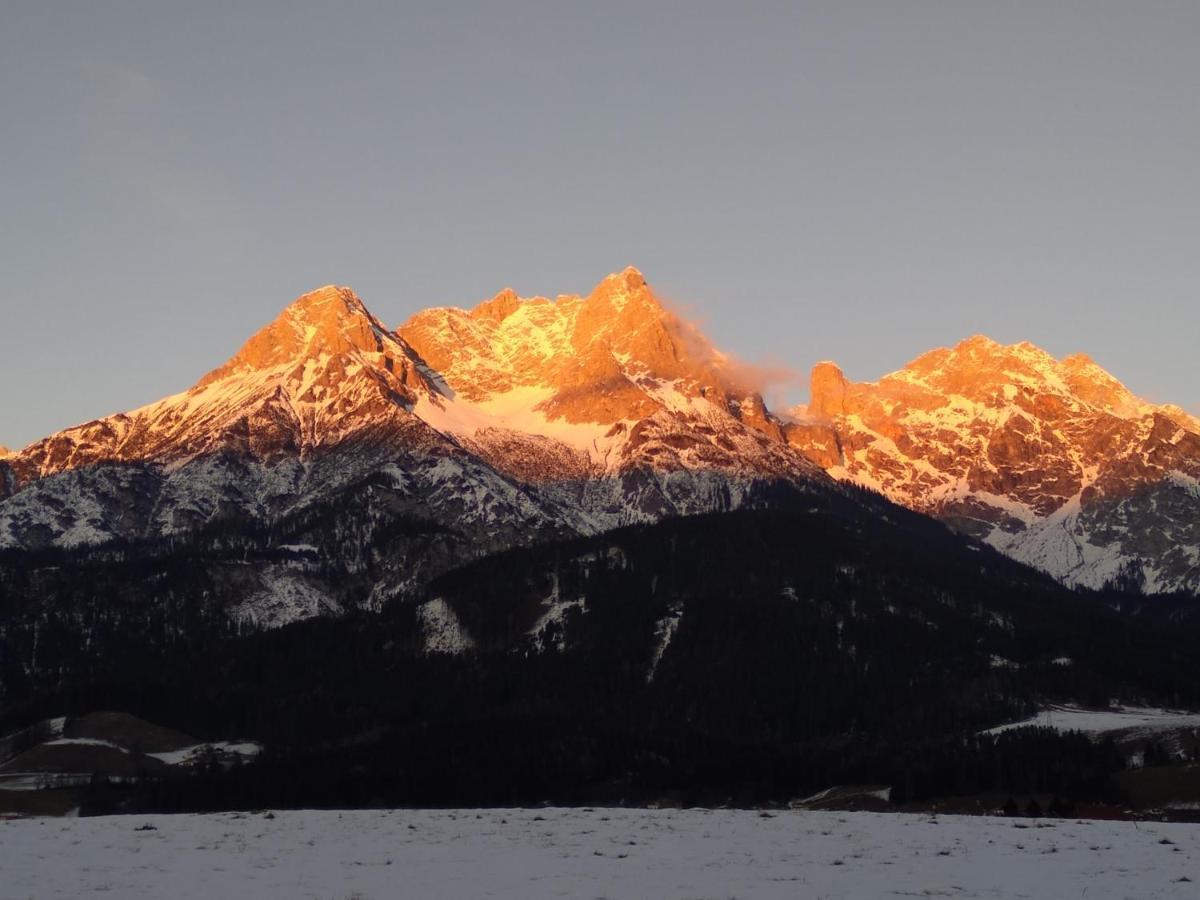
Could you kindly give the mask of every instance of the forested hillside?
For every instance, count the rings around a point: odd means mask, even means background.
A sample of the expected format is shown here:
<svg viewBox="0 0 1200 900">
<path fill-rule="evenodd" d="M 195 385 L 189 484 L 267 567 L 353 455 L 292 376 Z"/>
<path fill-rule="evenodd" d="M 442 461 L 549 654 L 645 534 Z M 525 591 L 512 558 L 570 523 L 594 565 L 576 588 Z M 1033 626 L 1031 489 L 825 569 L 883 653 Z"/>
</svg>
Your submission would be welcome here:
<svg viewBox="0 0 1200 900">
<path fill-rule="evenodd" d="M 0 571 L 9 615 L 3 633 L 6 732 L 45 716 L 117 707 L 199 736 L 253 738 L 267 745 L 259 762 L 227 772 L 141 786 L 138 803 L 170 806 L 353 803 L 496 803 L 684 798 L 708 802 L 781 800 L 836 783 L 886 783 L 897 800 L 984 789 L 1053 791 L 1097 797 L 1119 761 L 1102 744 L 1053 734 L 978 736 L 988 726 L 1018 719 L 1050 701 L 1105 705 L 1114 700 L 1177 707 L 1200 706 L 1200 646 L 1187 623 L 1112 609 L 1116 596 L 1074 591 L 918 515 L 868 497 L 842 501 L 782 491 L 771 509 L 672 519 L 589 538 L 500 553 L 435 578 L 421 599 L 241 636 L 219 611 L 225 584 L 186 550 L 164 548 L 150 561 L 91 556 L 67 568 L 50 552 L 33 566 L 8 560 Z M 56 608 L 48 599 L 72 597 L 70 587 L 90 604 Z M 226 535 L 230 567 L 247 553 Z"/>
</svg>

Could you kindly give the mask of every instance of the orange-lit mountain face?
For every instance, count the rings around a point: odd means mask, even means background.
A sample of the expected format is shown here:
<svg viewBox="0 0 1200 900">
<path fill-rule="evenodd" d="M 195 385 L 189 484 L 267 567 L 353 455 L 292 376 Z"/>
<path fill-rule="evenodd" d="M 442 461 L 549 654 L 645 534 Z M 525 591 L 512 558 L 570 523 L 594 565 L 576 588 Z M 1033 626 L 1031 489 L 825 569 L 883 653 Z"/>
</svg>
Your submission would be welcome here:
<svg viewBox="0 0 1200 900">
<path fill-rule="evenodd" d="M 329 286 L 302 296 L 284 310 L 276 320 L 253 336 L 232 359 L 200 380 L 193 388 L 142 408 L 72 428 L 35 443 L 9 461 L 20 483 L 103 461 L 150 461 L 174 464 L 225 451 L 264 461 L 309 454 L 317 448 L 332 446 L 360 432 L 410 426 L 408 411 L 421 393 L 431 390 L 416 366 L 409 348 L 376 320 L 349 289 Z"/>
<path fill-rule="evenodd" d="M 1005 347 L 980 337 L 928 353 L 875 383 L 851 384 L 831 362 L 815 367 L 808 409 L 777 417 L 739 376 L 739 368 L 697 329 L 663 306 L 637 269 L 606 277 L 589 295 L 523 299 L 507 290 L 471 309 L 428 308 L 390 332 L 348 288 L 324 287 L 300 298 L 192 389 L 139 409 L 66 430 L 0 459 L 0 546 L 73 545 L 178 534 L 238 517 L 268 524 L 353 496 L 358 541 L 397 517 L 451 527 L 480 552 L 546 536 L 591 533 L 624 523 L 763 502 L 760 487 L 781 482 L 818 492 L 836 489 L 828 476 L 870 487 L 1071 582 L 1097 585 L 1140 565 L 1148 590 L 1200 589 L 1200 425 L 1177 408 L 1145 404 L 1087 357 L 1056 360 L 1028 343 Z"/>
<path fill-rule="evenodd" d="M 408 441 L 468 448 L 503 469 L 537 480 L 618 472 L 643 466 L 661 469 L 716 469 L 763 474 L 812 474 L 812 465 L 781 447 L 781 424 L 767 413 L 760 396 L 737 386 L 722 355 L 696 330 L 662 307 L 636 269 L 607 277 L 589 297 L 521 300 L 509 290 L 469 311 L 446 308 L 425 310 L 393 333 L 385 328 L 348 288 L 329 286 L 300 297 L 226 362 L 187 391 L 142 408 L 72 428 L 31 445 L 9 461 L 19 484 L 103 461 L 150 461 L 176 465 L 214 453 L 233 452 L 258 461 L 310 456 L 355 441 L 402 431 Z M 521 443 L 535 464 L 524 466 L 511 452 Z"/>
<path fill-rule="evenodd" d="M 785 447 L 781 423 L 769 414 L 759 394 L 739 384 L 734 367 L 699 331 L 662 306 L 640 273 L 632 268 L 603 280 L 589 296 L 521 299 L 508 290 L 469 311 L 449 308 L 423 310 L 396 331 L 437 376 L 443 391 L 427 395 L 416 407 L 417 415 L 441 431 L 453 434 L 499 469 L 521 479 L 544 480 L 601 475 L 638 469 L 700 470 L 782 477 L 812 476 L 812 467 Z M 558 451 L 547 459 L 545 438 L 558 443 Z"/>
<path fill-rule="evenodd" d="M 811 403 L 802 416 L 811 438 L 799 447 L 836 477 L 873 487 L 899 503 L 930 514 L 1068 582 L 1097 586 L 1140 563 L 1151 591 L 1200 584 L 1200 424 L 1177 407 L 1146 404 L 1083 354 L 1057 360 L 1028 342 L 1005 347 L 978 335 L 950 349 L 933 350 L 874 383 L 851 383 L 833 363 L 820 363 L 813 369 Z"/>
<path fill-rule="evenodd" d="M 136 410 L 66 429 L 0 461 L 0 547 L 82 546 L 115 540 L 146 541 L 237 526 L 271 529 L 336 518 L 338 552 L 369 553 L 377 535 L 388 534 L 394 581 L 379 587 L 379 597 L 395 596 L 461 559 L 520 543 L 601 531 L 625 523 L 760 504 L 762 493 L 781 480 L 803 490 L 837 490 L 820 468 L 785 444 L 781 424 L 767 412 L 760 396 L 739 383 L 734 366 L 692 327 L 662 306 L 636 269 L 606 277 L 589 296 L 522 300 L 507 291 L 471 310 L 431 309 L 389 332 L 348 288 L 325 287 L 299 298 L 228 361 L 188 390 Z M 262 584 L 246 617 L 273 622 L 332 604 L 328 597 L 297 602 L 280 610 L 272 596 L 308 596 L 290 572 L 285 590 Z"/>
</svg>

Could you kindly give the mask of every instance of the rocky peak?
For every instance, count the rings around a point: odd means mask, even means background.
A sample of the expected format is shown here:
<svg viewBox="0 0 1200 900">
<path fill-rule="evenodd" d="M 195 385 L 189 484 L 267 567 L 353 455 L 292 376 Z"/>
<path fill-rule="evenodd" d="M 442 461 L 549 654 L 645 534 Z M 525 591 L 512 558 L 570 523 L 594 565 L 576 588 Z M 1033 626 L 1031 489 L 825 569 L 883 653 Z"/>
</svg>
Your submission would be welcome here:
<svg viewBox="0 0 1200 900">
<path fill-rule="evenodd" d="M 1160 589 L 1200 582 L 1196 557 L 1183 549 L 1200 543 L 1200 491 L 1191 488 L 1200 478 L 1200 426 L 1178 408 L 1157 407 L 1138 398 L 1088 356 L 1079 353 L 1059 360 L 1029 342 L 1004 345 L 978 334 L 951 347 L 932 350 L 875 382 L 849 383 L 834 363 L 816 365 L 807 417 L 786 427 L 788 443 L 839 477 L 879 490 L 898 502 L 936 516 L 1066 580 L 1098 587 L 1124 564 L 1145 563 L 1149 583 Z"/>
<path fill-rule="evenodd" d="M 590 358 L 594 366 L 607 357 L 619 360 L 623 371 L 634 377 L 649 377 L 676 384 L 681 389 L 723 396 L 744 395 L 748 391 L 737 382 L 734 369 L 699 328 L 664 305 L 637 268 L 629 267 L 622 272 L 607 276 L 580 305 L 572 339 L 573 348 L 581 359 Z"/>
<path fill-rule="evenodd" d="M 286 307 L 269 328 L 285 323 L 294 329 L 302 332 L 310 345 L 334 344 L 342 338 L 355 335 L 365 325 L 385 331 L 351 288 L 337 285 L 327 285 L 300 296 Z M 356 341 L 354 345 L 364 350 L 375 344 L 374 340 L 363 344 Z"/>
<path fill-rule="evenodd" d="M 845 405 L 847 382 L 841 368 L 831 361 L 823 361 L 817 363 L 812 369 L 810 377 L 810 403 L 808 409 L 809 415 L 828 419 L 846 414 Z"/>
<path fill-rule="evenodd" d="M 911 385 L 918 385 L 939 393 L 959 395 L 978 402 L 989 402 L 1006 386 L 1017 388 L 1027 387 L 1036 390 L 1064 391 L 1058 362 L 1046 352 L 1027 341 L 1006 346 L 982 335 L 975 335 L 950 348 L 940 348 L 923 354 L 892 375 L 884 377 L 881 382 L 905 382 Z"/>
<path fill-rule="evenodd" d="M 1084 402 L 1118 416 L 1125 417 L 1139 412 L 1142 404 L 1124 385 L 1085 354 L 1079 353 L 1065 357 L 1060 364 L 1061 375 L 1072 392 Z"/>
<path fill-rule="evenodd" d="M 666 317 L 666 311 L 640 272 L 631 266 L 621 272 L 608 275 L 598 283 L 580 305 L 576 334 L 584 341 L 600 333 L 607 338 L 619 335 L 620 330 L 650 328 Z"/>
<path fill-rule="evenodd" d="M 897 372 L 881 379 L 880 387 L 893 393 L 918 386 L 941 396 L 956 395 L 991 407 L 1013 404 L 1040 418 L 1055 419 L 1084 413 L 1084 407 L 1125 419 L 1138 418 L 1154 410 L 1153 406 L 1138 398 L 1117 379 L 1084 353 L 1071 354 L 1060 360 L 1028 341 L 1004 346 L 980 334 L 961 342 L 951 349 L 942 348 L 922 355 Z"/>
<path fill-rule="evenodd" d="M 359 435 L 406 428 L 414 422 L 410 411 L 420 397 L 436 392 L 405 342 L 386 331 L 349 287 L 327 286 L 299 297 L 249 340 L 227 363 L 206 375 L 189 390 L 141 408 L 77 426 L 37 442 L 11 460 L 21 482 L 105 461 L 151 461 L 175 464 L 222 452 L 260 461 L 307 455 Z"/>
<path fill-rule="evenodd" d="M 651 297 L 648 283 L 641 272 L 631 265 L 618 273 L 612 273 L 602 279 L 588 298 L 603 303 L 608 302 L 619 307 L 631 299 L 646 299 Z"/>
<path fill-rule="evenodd" d="M 641 389 L 631 383 L 639 378 L 712 382 L 709 370 L 719 356 L 698 331 L 663 306 L 638 270 L 631 267 L 604 278 L 586 298 L 566 294 L 553 301 L 543 298 L 522 299 L 508 288 L 469 311 L 452 308 L 429 309 L 415 315 L 396 331 L 428 364 L 441 373 L 452 389 L 475 401 L 523 387 L 545 387 L 557 394 L 546 410 L 580 420 L 582 403 L 612 422 L 626 417 L 619 408 L 627 400 L 647 409 Z M 587 397 L 596 390 L 604 394 L 603 411 Z"/>
<path fill-rule="evenodd" d="M 427 410 L 430 422 L 446 421 L 449 428 L 483 448 L 484 441 L 500 446 L 488 431 L 502 432 L 520 421 L 524 429 L 543 438 L 558 434 L 598 465 L 611 469 L 635 465 L 661 467 L 710 465 L 751 470 L 761 464 L 780 470 L 805 464 L 788 451 L 782 425 L 766 408 L 757 392 L 739 383 L 738 370 L 693 324 L 664 306 L 639 270 L 631 267 L 603 278 L 587 296 L 521 299 L 509 289 L 469 311 L 451 308 L 426 310 L 414 316 L 396 332 L 445 380 L 452 396 Z M 487 457 L 502 466 L 511 448 Z M 744 448 L 747 459 L 737 460 L 737 448 Z M 703 438 L 689 431 L 701 426 Z"/>
<path fill-rule="evenodd" d="M 383 351 L 388 332 L 350 288 L 329 285 L 303 295 L 286 307 L 279 316 L 249 339 L 225 365 L 207 375 L 199 384 L 204 385 L 238 372 L 256 371 L 317 358 L 358 352 L 377 353 Z"/>
<path fill-rule="evenodd" d="M 1149 584 L 1157 590 L 1200 583 L 1200 422 L 1177 407 L 1158 407 L 1137 398 L 1093 360 L 1081 353 L 1058 360 L 1030 343 L 1003 345 L 980 334 L 925 354 L 875 382 L 853 383 L 830 361 L 812 368 L 810 406 L 785 422 L 772 415 L 734 361 L 717 350 L 699 328 L 661 302 L 640 271 L 631 267 L 606 277 L 586 296 L 523 299 L 509 288 L 469 310 L 427 308 L 390 334 L 348 287 L 326 286 L 298 298 L 223 365 L 187 392 L 51 436 L 13 456 L 0 448 L 0 497 L 60 472 L 112 461 L 149 461 L 181 466 L 218 457 L 261 463 L 313 461 L 346 450 L 466 454 L 519 482 L 572 481 L 600 474 L 699 471 L 749 477 L 812 477 L 816 465 L 992 542 L 996 546 L 1067 580 L 1099 585 L 1120 566 L 1144 562 Z"/>
<path fill-rule="evenodd" d="M 1157 412 L 1170 420 L 1180 427 L 1200 436 L 1200 418 L 1195 417 L 1179 406 L 1172 404 L 1165 404 L 1157 407 Z"/>
<path fill-rule="evenodd" d="M 986 422 L 1011 432 L 1038 423 L 1039 440 L 1053 444 L 1062 440 L 1059 429 L 1090 415 L 1104 414 L 1132 420 L 1155 410 L 1139 399 L 1086 355 L 1079 354 L 1059 360 L 1027 341 L 1005 346 L 983 335 L 974 335 L 949 348 L 933 349 L 876 382 L 849 383 L 835 363 L 818 363 L 812 371 L 810 417 L 829 419 L 858 415 L 867 429 L 907 447 L 911 436 L 906 429 L 980 434 Z"/>
<path fill-rule="evenodd" d="M 489 300 L 481 303 L 470 311 L 471 318 L 488 321 L 494 324 L 498 324 L 518 309 L 522 302 L 521 299 L 513 289 L 505 288 Z"/>
</svg>

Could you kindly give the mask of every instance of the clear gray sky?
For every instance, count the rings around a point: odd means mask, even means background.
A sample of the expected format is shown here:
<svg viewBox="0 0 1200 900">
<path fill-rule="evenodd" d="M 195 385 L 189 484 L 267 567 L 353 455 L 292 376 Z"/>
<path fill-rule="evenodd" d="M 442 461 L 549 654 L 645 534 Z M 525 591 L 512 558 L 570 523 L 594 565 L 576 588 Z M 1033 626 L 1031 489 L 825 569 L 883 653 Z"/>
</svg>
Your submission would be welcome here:
<svg viewBox="0 0 1200 900">
<path fill-rule="evenodd" d="M 750 360 L 798 368 L 832 357 L 856 380 L 875 378 L 925 350 L 982 331 L 1001 341 L 1032 340 L 1058 355 L 1084 350 L 1146 397 L 1200 411 L 1200 2 L 1132 2 L 524 3 L 76 2 L 1 0 L 0 38 L 0 442 L 17 447 L 56 429 L 185 389 L 299 293 L 328 282 L 351 284 L 379 317 L 395 325 L 424 305 L 470 305 L 508 285 L 524 294 L 586 291 L 607 272 L 636 264 L 664 295 L 694 312 L 720 345 Z"/>
</svg>

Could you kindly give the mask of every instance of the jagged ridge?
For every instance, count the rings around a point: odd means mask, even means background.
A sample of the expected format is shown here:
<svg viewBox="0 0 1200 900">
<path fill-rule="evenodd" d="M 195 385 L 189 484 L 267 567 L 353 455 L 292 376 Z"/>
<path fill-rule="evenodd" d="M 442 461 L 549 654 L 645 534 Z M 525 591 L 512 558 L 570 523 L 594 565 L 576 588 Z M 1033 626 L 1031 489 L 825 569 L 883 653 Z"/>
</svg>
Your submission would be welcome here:
<svg viewBox="0 0 1200 900">
<path fill-rule="evenodd" d="M 392 494 L 383 505 L 430 519 L 518 533 L 586 533 L 678 513 L 733 508 L 747 501 L 755 482 L 780 480 L 827 489 L 824 473 L 876 489 L 896 501 L 939 518 L 1069 582 L 1094 585 L 1141 570 L 1148 590 L 1200 589 L 1200 423 L 1176 407 L 1148 405 L 1084 354 L 1057 360 L 1028 342 L 1005 347 L 980 335 L 928 353 L 874 383 L 850 383 L 833 362 L 815 366 L 809 407 L 777 417 L 738 376 L 740 369 L 699 331 L 660 302 L 640 272 L 632 268 L 606 277 L 588 296 L 522 298 L 509 289 L 471 309 L 428 308 L 390 332 L 347 287 L 328 286 L 303 296 L 192 389 L 140 409 L 70 428 L 0 460 L 0 546 L 71 544 L 185 531 L 233 512 L 270 521 L 382 472 Z"/>
<path fill-rule="evenodd" d="M 1142 401 L 1082 353 L 1057 360 L 1028 342 L 1005 346 L 978 335 L 950 349 L 933 350 L 874 383 L 850 383 L 834 363 L 820 363 L 813 369 L 811 405 L 800 412 L 814 445 L 801 447 L 835 476 L 877 489 L 898 502 L 936 516 L 1068 582 L 1096 586 L 1141 568 L 1148 590 L 1198 589 L 1200 578 L 1200 423 L 1175 406 L 1158 406 Z"/>
</svg>

